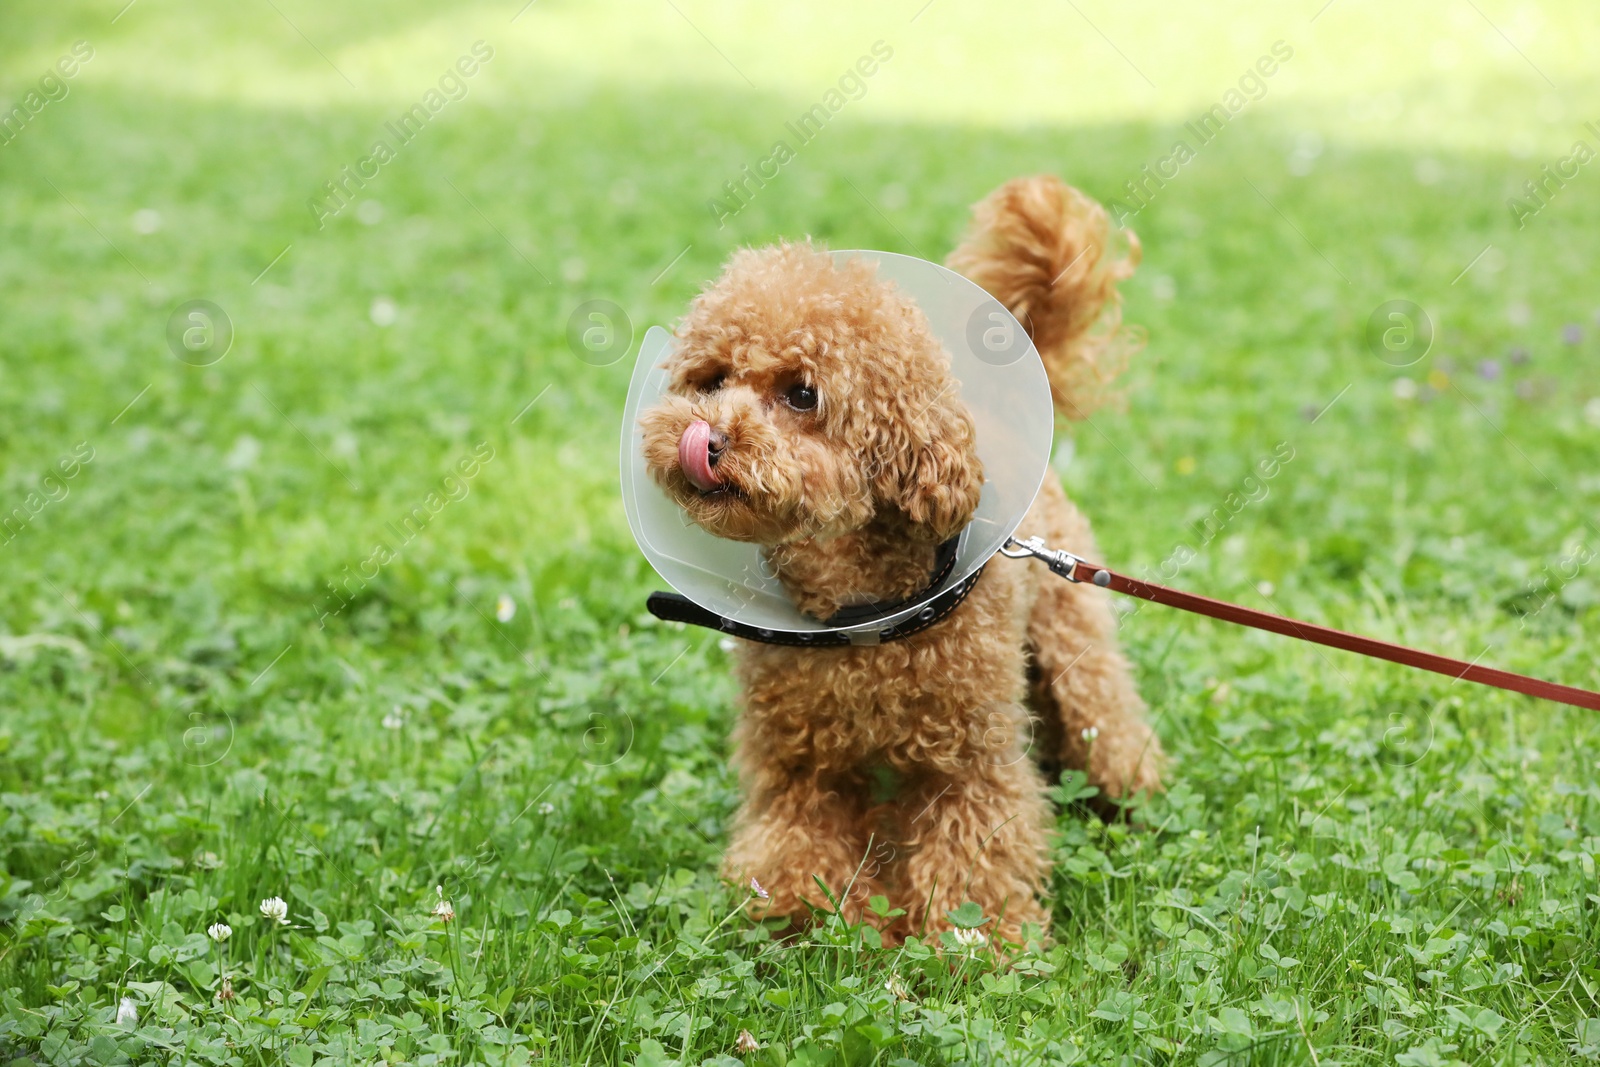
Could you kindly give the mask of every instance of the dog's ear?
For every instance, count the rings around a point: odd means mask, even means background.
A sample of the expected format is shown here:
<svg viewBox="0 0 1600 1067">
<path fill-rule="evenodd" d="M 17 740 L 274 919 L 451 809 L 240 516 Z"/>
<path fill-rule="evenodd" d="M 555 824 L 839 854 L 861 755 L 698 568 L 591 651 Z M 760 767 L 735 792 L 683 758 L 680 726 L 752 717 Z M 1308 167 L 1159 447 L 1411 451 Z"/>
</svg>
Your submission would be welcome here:
<svg viewBox="0 0 1600 1067">
<path fill-rule="evenodd" d="M 930 401 L 897 420 L 891 451 L 875 479 L 878 497 L 905 515 L 915 532 L 934 544 L 945 541 L 969 523 L 979 503 L 984 471 L 975 449 L 975 427 L 965 406 L 948 388 Z"/>
</svg>

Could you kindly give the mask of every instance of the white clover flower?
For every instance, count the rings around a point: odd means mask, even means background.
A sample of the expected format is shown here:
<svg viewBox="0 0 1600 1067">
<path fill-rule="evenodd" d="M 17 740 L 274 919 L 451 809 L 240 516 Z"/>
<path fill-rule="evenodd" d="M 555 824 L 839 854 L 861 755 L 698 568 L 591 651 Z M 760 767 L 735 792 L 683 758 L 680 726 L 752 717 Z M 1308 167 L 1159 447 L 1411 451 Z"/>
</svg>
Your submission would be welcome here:
<svg viewBox="0 0 1600 1067">
<path fill-rule="evenodd" d="M 282 898 L 274 896 L 261 901 L 259 908 L 260 913 L 263 917 L 273 921 L 280 926 L 289 925 L 286 902 Z"/>
<path fill-rule="evenodd" d="M 221 981 L 221 985 L 216 994 L 216 999 L 221 1002 L 233 1001 L 237 997 L 233 988 L 231 975 L 224 975 Z"/>
<path fill-rule="evenodd" d="M 1098 727 L 1090 726 L 1082 730 L 1080 735 L 1082 740 L 1086 743 L 1091 744 L 1096 740 L 1099 734 Z"/>
<path fill-rule="evenodd" d="M 206 931 L 209 937 L 214 941 L 219 943 L 227 940 L 231 936 L 232 932 L 231 927 L 224 923 L 218 923 L 211 925 Z"/>
<path fill-rule="evenodd" d="M 436 891 L 439 897 L 438 902 L 432 910 L 431 914 L 440 921 L 447 924 L 455 918 L 455 911 L 450 901 L 444 900 L 442 886 L 436 886 Z"/>
<path fill-rule="evenodd" d="M 760 884 L 755 877 L 751 877 L 749 884 L 754 895 L 763 900 L 769 899 L 769 893 Z"/>
<path fill-rule="evenodd" d="M 555 809 L 554 805 L 548 802 L 543 802 L 539 804 L 537 809 L 539 814 L 547 816 L 555 813 Z"/>
<path fill-rule="evenodd" d="M 760 1045 L 751 1033 L 747 1030 L 741 1029 L 737 1036 L 735 1048 L 738 1053 L 742 1055 L 759 1050 Z"/>
<path fill-rule="evenodd" d="M 400 730 L 404 725 L 404 720 L 402 710 L 397 704 L 392 711 L 386 714 L 381 721 L 383 727 L 390 730 Z"/>
<path fill-rule="evenodd" d="M 377 296 L 371 303 L 369 310 L 369 317 L 374 324 L 380 327 L 387 327 L 392 325 L 398 320 L 398 308 L 394 300 L 386 296 Z"/>
<path fill-rule="evenodd" d="M 987 943 L 988 938 L 980 929 L 974 929 L 958 928 L 952 931 L 956 941 L 961 947 L 970 949 L 979 947 Z"/>
<path fill-rule="evenodd" d="M 911 1001 L 910 993 L 898 975 L 891 975 L 884 984 L 885 990 L 896 999 L 903 1001 Z"/>
<path fill-rule="evenodd" d="M 495 614 L 497 620 L 502 623 L 508 623 L 513 619 L 516 613 L 516 603 L 509 594 L 501 594 L 496 601 Z"/>
<path fill-rule="evenodd" d="M 138 1018 L 137 1007 L 134 1000 L 130 997 L 122 997 L 118 1006 L 114 1023 L 119 1026 L 137 1026 Z"/>
</svg>

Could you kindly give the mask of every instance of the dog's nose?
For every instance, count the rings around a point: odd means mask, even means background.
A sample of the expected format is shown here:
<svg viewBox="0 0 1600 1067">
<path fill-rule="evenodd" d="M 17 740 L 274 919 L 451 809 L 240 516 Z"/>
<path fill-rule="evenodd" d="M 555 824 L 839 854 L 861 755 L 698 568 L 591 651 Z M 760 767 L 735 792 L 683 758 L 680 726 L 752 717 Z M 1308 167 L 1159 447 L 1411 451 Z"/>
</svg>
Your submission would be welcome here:
<svg viewBox="0 0 1600 1067">
<path fill-rule="evenodd" d="M 727 439 L 723 433 L 714 429 L 704 420 L 696 420 L 691 422 L 682 433 L 678 446 L 678 455 L 680 467 L 691 483 L 700 491 L 707 492 L 721 486 L 723 479 L 715 468 L 726 451 Z"/>
</svg>

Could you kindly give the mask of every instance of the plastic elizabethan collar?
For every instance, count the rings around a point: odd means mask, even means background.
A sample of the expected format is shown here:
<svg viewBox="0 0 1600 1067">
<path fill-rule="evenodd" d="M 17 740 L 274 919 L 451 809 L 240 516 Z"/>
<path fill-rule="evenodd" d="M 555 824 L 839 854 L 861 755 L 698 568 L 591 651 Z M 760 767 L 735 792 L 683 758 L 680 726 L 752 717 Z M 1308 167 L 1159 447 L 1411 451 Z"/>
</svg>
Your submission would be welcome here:
<svg viewBox="0 0 1600 1067">
<path fill-rule="evenodd" d="M 937 594 L 962 582 L 990 559 L 1018 527 L 1038 492 L 1048 466 L 1054 420 L 1048 382 L 1041 360 L 1025 331 L 1006 308 L 976 284 L 945 267 L 913 257 L 868 249 L 832 252 L 836 263 L 857 257 L 874 262 L 878 278 L 889 281 L 918 305 L 951 358 L 951 368 L 976 427 L 976 446 L 986 474 L 975 518 L 961 534 L 955 565 L 943 583 L 891 614 L 859 626 L 831 627 L 797 610 L 756 545 L 716 537 L 698 526 L 651 478 L 644 459 L 640 414 L 664 397 L 671 377 L 664 366 L 676 339 L 663 327 L 652 327 L 644 336 L 630 384 L 622 426 L 621 481 L 625 513 L 639 547 L 656 571 L 679 593 L 706 609 L 735 622 L 777 632 L 871 631 L 909 618 Z"/>
</svg>

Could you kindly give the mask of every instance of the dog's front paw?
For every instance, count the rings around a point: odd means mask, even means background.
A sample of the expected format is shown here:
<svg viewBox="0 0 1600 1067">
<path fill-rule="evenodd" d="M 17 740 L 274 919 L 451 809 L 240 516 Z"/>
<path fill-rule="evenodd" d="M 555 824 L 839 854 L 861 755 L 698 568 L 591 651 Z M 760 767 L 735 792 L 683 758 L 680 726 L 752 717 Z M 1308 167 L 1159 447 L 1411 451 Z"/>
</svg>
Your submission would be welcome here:
<svg viewBox="0 0 1600 1067">
<path fill-rule="evenodd" d="M 1148 726 L 1141 722 L 1112 733 L 1096 730 L 1091 738 L 1088 773 L 1089 780 L 1109 799 L 1152 794 L 1163 790 L 1163 773 L 1168 762 L 1159 739 Z"/>
</svg>

